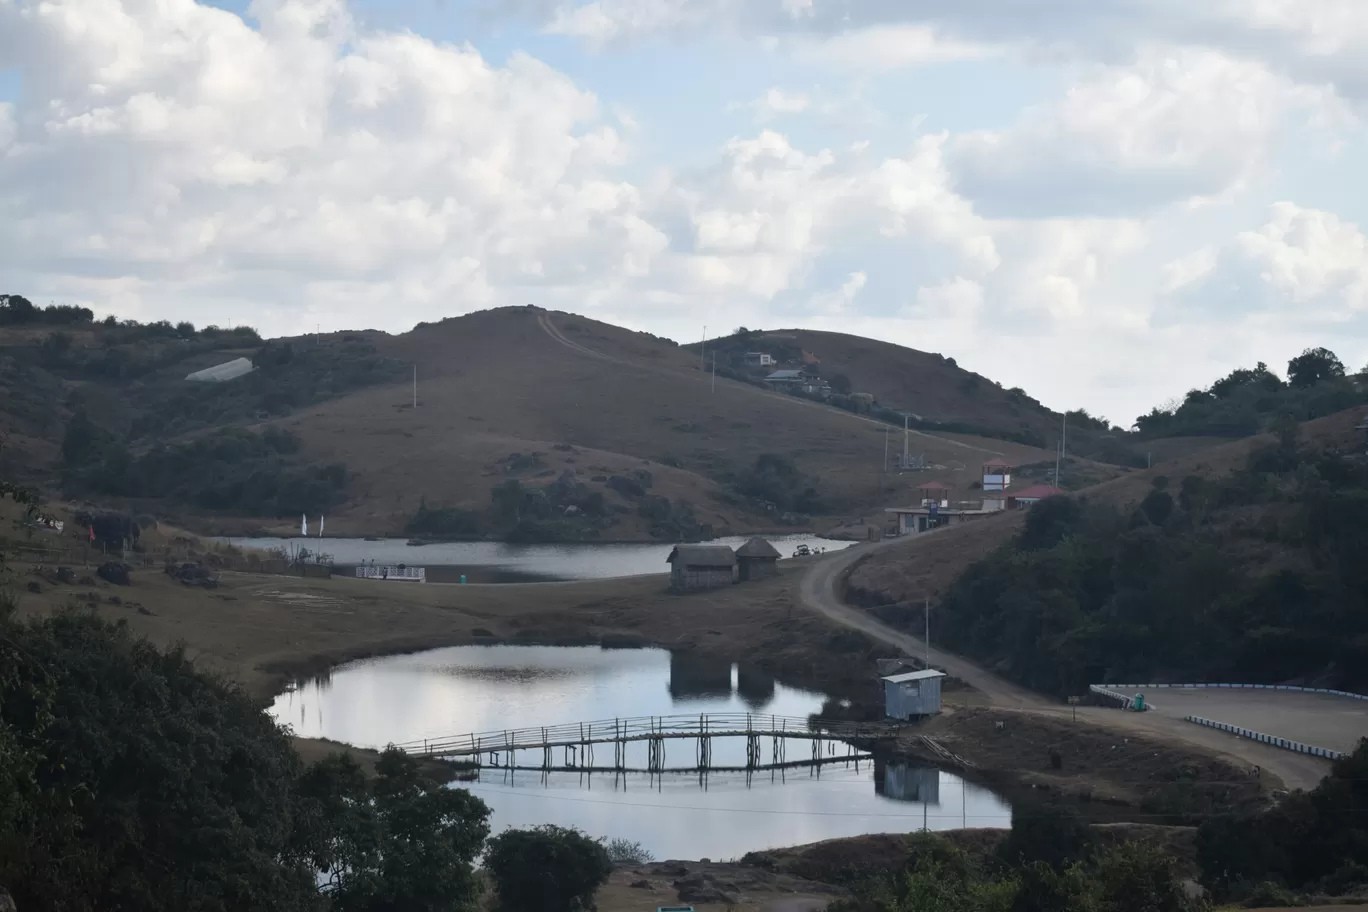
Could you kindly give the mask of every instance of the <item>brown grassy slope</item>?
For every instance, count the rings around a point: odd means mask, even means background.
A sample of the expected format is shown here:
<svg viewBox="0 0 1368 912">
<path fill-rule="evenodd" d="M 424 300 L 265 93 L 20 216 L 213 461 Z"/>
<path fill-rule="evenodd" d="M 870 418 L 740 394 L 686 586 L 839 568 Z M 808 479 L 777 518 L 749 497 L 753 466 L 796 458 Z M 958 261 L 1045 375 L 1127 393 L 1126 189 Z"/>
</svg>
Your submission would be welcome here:
<svg viewBox="0 0 1368 912">
<path fill-rule="evenodd" d="M 430 505 L 481 507 L 489 502 L 489 490 L 503 478 L 492 464 L 514 452 L 542 451 L 559 469 L 573 467 L 585 482 L 595 464 L 619 472 L 629 467 L 647 468 L 657 478 L 657 493 L 690 501 L 722 531 L 763 527 L 765 518 L 716 500 L 720 480 L 750 464 L 763 452 L 789 455 L 804 473 L 817 479 L 833 513 L 851 514 L 909 498 L 920 478 L 882 480 L 886 426 L 846 412 L 722 378 L 713 385 L 690 354 L 663 340 L 570 315 L 520 308 L 480 312 L 378 340 L 382 354 L 418 365 L 420 408 L 412 411 L 408 384 L 365 390 L 306 410 L 280 422 L 303 438 L 307 458 L 344 461 L 355 475 L 352 504 L 336 517 L 378 531 L 398 528 L 425 495 Z M 1039 462 L 1044 451 L 996 440 L 918 435 L 915 444 L 943 468 L 925 475 L 966 490 L 986 458 Z M 592 450 L 567 466 L 556 443 Z"/>
<path fill-rule="evenodd" d="M 872 393 L 879 401 L 894 408 L 905 409 L 930 420 L 966 423 L 1005 432 L 1032 430 L 1052 442 L 1058 438 L 1061 416 L 1024 394 L 1013 395 L 990 379 L 950 364 L 946 357 L 872 339 L 839 333 L 786 328 L 758 335 L 759 342 L 770 339 L 796 345 L 820 359 L 822 376 L 847 375 L 855 390 Z"/>
<path fill-rule="evenodd" d="M 873 553 L 854 568 L 847 582 L 852 595 L 869 605 L 914 600 L 944 591 L 967 567 L 1010 539 L 1020 527 L 1025 514 L 1016 512 L 942 530 L 924 539 L 910 538 L 906 544 Z M 1273 443 L 1272 435 L 1260 435 L 1178 457 L 1148 470 L 1132 472 L 1081 491 L 1077 495 L 1120 506 L 1137 503 L 1151 490 L 1155 478 L 1166 477 L 1174 490 L 1188 474 L 1215 479 L 1243 466 L 1253 450 Z M 1362 432 L 1354 429 L 1364 420 L 1365 410 L 1356 408 L 1302 424 L 1301 437 L 1307 447 L 1346 452 L 1363 444 Z M 1238 524 L 1256 523 L 1268 509 L 1254 508 L 1255 515 L 1233 512 L 1229 521 Z M 1258 566 L 1277 567 L 1278 554 L 1270 552 L 1252 556 Z M 1250 547 L 1249 542 L 1242 539 L 1239 547 Z"/>
</svg>

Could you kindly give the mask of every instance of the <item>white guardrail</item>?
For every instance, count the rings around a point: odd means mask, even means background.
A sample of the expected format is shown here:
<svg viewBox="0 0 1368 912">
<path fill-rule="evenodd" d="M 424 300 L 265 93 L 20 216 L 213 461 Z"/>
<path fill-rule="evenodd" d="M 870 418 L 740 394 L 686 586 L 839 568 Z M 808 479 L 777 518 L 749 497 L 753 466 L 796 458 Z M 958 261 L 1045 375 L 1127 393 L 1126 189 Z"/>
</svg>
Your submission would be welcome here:
<svg viewBox="0 0 1368 912">
<path fill-rule="evenodd" d="M 1212 688 L 1235 689 L 1257 689 L 1327 694 L 1360 700 L 1368 700 L 1368 695 L 1323 688 L 1312 688 L 1289 685 L 1212 683 L 1194 684 L 1186 683 L 1170 684 L 1150 683 L 1146 684 L 1111 684 L 1106 687 L 1143 691 L 1149 689 L 1197 689 Z"/>
<path fill-rule="evenodd" d="M 367 565 L 355 567 L 356 578 L 426 582 L 425 567 L 407 567 Z"/>
<path fill-rule="evenodd" d="M 1129 695 L 1102 685 L 1090 685 L 1090 692 L 1119 701 L 1125 708 L 1129 708 L 1133 703 L 1133 695 Z M 1149 709 L 1155 708 L 1147 702 L 1146 705 Z"/>
<path fill-rule="evenodd" d="M 1225 723 L 1190 715 L 1185 717 L 1186 721 L 1207 727 L 1213 728 L 1291 751 L 1336 760 L 1346 756 L 1341 752 L 1314 746 L 1273 736 Z"/>
</svg>

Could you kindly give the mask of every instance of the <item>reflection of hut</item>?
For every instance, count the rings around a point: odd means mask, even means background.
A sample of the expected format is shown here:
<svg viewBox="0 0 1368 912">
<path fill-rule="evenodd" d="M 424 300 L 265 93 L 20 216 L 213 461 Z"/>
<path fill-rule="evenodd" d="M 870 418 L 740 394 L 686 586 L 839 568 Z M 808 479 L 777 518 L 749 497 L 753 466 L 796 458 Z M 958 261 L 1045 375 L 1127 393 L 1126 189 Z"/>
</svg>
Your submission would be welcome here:
<svg viewBox="0 0 1368 912">
<path fill-rule="evenodd" d="M 741 581 L 777 576 L 777 564 L 780 554 L 769 542 L 762 538 L 753 537 L 735 552 L 739 568 L 739 577 Z"/>
<path fill-rule="evenodd" d="M 874 776 L 876 793 L 893 800 L 915 802 L 939 806 L 939 771 L 933 768 L 915 768 L 902 764 L 890 764 L 876 758 Z"/>
<path fill-rule="evenodd" d="M 666 561 L 672 565 L 671 578 L 671 588 L 675 591 L 690 591 L 730 585 L 734 582 L 737 560 L 735 552 L 728 546 L 690 545 L 679 545 L 672 550 Z"/>
<path fill-rule="evenodd" d="M 732 662 L 693 653 L 671 652 L 669 691 L 672 699 L 725 698 L 732 694 Z"/>
<path fill-rule="evenodd" d="M 774 678 L 764 674 L 742 663 L 738 666 L 737 679 L 737 692 L 751 709 L 759 709 L 765 706 L 774 698 L 776 686 Z"/>
</svg>

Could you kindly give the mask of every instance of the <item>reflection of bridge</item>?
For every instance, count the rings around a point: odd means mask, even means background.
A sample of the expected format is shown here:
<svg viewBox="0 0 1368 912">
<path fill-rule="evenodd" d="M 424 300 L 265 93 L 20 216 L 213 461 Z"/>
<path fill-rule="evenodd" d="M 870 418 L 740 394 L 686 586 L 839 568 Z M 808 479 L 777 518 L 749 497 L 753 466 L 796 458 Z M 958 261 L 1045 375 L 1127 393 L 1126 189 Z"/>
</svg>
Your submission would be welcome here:
<svg viewBox="0 0 1368 912">
<path fill-rule="evenodd" d="M 743 713 L 641 717 L 469 734 L 461 736 L 411 741 L 396 746 L 415 756 L 470 759 L 481 765 L 527 769 L 628 772 L 627 746 L 634 743 L 647 744 L 646 772 L 666 772 L 666 743 L 673 740 L 694 741 L 694 765 L 675 769 L 697 771 L 714 770 L 759 771 L 851 759 L 855 750 L 848 741 L 868 741 L 895 735 L 896 724 L 799 718 Z M 720 766 L 711 760 L 714 739 L 745 738 L 746 746 L 745 765 Z M 786 755 L 789 741 L 807 741 L 810 746 L 810 758 L 790 761 Z M 596 766 L 594 747 L 612 745 L 613 759 L 611 766 Z M 541 752 L 537 763 L 518 763 L 518 751 Z M 847 748 L 845 757 L 836 757 L 838 743 Z M 561 762 L 557 764 L 556 751 L 561 751 Z"/>
</svg>

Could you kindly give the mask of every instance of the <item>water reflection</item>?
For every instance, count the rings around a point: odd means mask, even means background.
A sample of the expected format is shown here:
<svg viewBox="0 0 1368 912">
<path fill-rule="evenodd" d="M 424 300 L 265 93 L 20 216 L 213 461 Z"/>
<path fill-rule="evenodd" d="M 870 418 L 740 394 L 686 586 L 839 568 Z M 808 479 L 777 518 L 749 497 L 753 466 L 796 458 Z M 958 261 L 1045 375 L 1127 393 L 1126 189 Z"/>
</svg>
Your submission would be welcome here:
<svg viewBox="0 0 1368 912">
<path fill-rule="evenodd" d="M 823 764 L 747 771 L 747 738 L 715 738 L 709 759 L 714 771 L 655 774 L 587 773 L 581 769 L 548 772 L 484 768 L 468 787 L 492 806 L 494 829 L 548 823 L 579 827 L 592 835 L 641 841 L 660 858 L 736 857 L 748 851 L 866 833 L 1009 825 L 1010 811 L 999 798 L 946 772 L 914 769 L 850 755 L 850 747 L 840 742 L 788 741 L 779 753 L 767 738 L 762 744 L 762 762 Z M 326 737 L 363 746 L 508 729 L 653 715 L 750 712 L 802 718 L 822 710 L 824 696 L 791 688 L 745 666 L 657 650 L 499 646 L 469 646 L 361 662 L 335 669 L 329 680 L 302 684 L 276 699 L 273 714 L 302 735 Z M 694 767 L 698 747 L 693 739 L 668 742 L 666 767 Z M 624 767 L 647 768 L 646 744 L 628 745 Z M 519 752 L 530 766 L 542 764 L 542 752 Z M 599 765 L 612 765 L 613 749 L 606 745 Z M 555 765 L 570 766 L 558 749 Z M 574 756 L 574 765 L 585 766 L 590 758 Z M 743 771 L 718 772 L 728 765 Z"/>
<path fill-rule="evenodd" d="M 666 558 L 674 546 L 669 543 L 518 545 L 496 542 L 458 542 L 411 546 L 403 539 L 370 540 L 331 538 L 225 538 L 234 545 L 262 550 L 306 548 L 313 552 L 329 555 L 340 568 L 370 562 L 426 566 L 428 581 L 457 583 L 465 575 L 468 583 L 507 583 L 606 578 L 669 572 Z M 767 537 L 787 560 L 802 544 L 814 551 L 843 549 L 853 544 L 802 534 Z M 720 538 L 711 543 L 736 547 L 748 540 L 748 535 Z"/>
</svg>

